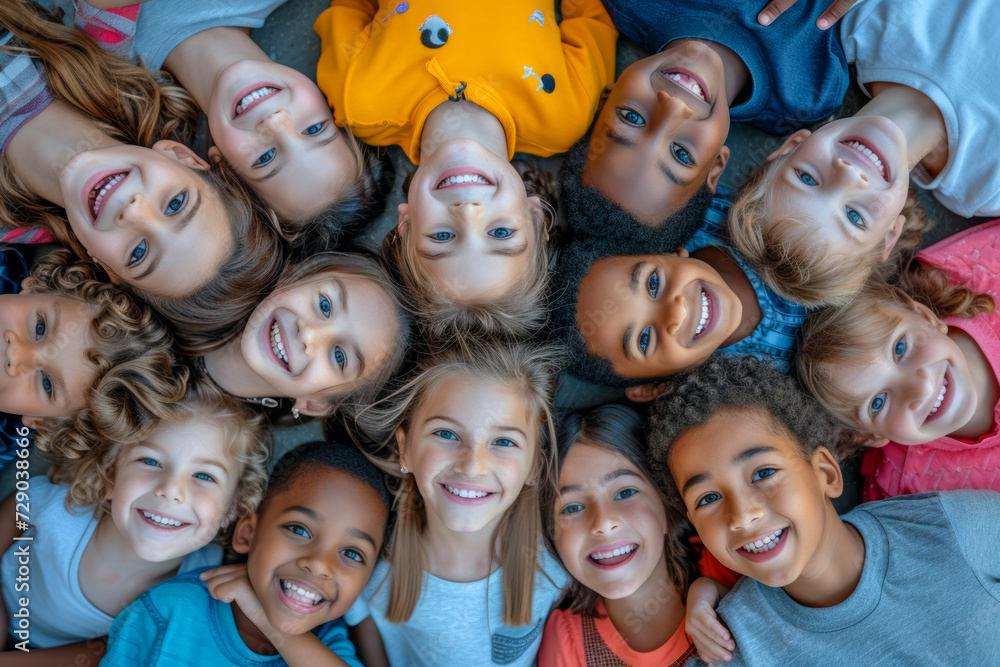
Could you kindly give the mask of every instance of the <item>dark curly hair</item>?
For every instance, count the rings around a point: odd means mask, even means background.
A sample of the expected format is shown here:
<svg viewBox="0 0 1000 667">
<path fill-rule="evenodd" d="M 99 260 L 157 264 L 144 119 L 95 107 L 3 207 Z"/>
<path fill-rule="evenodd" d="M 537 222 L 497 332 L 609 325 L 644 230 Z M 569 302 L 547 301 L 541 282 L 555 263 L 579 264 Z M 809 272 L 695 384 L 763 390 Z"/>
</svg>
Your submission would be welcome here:
<svg viewBox="0 0 1000 667">
<path fill-rule="evenodd" d="M 642 417 L 629 407 L 617 404 L 607 404 L 582 412 L 568 413 L 557 426 L 557 457 L 559 469 L 554 477 L 540 490 L 544 533 L 551 552 L 559 557 L 554 540 L 554 514 L 558 499 L 558 480 L 562 464 L 573 446 L 581 442 L 598 446 L 623 456 L 631 462 L 653 487 L 659 489 L 659 485 L 655 483 L 648 455 Z M 665 536 L 665 552 L 668 575 L 682 597 L 698 574 L 697 564 L 699 556 L 688 540 L 693 530 L 682 507 L 660 494 L 666 508 L 668 532 Z M 573 613 L 595 615 L 599 594 L 574 579 L 568 588 L 562 608 L 569 608 Z"/>
<path fill-rule="evenodd" d="M 649 446 L 655 478 L 670 497 L 679 498 L 680 494 L 675 485 L 669 467 L 670 448 L 677 438 L 690 428 L 704 424 L 721 410 L 750 410 L 767 417 L 771 428 L 782 430 L 792 435 L 804 457 L 809 457 L 820 446 L 826 446 L 838 457 L 838 452 L 834 451 L 840 428 L 836 421 L 791 378 L 769 364 L 751 357 L 723 357 L 715 355 L 702 365 L 674 376 L 668 383 L 666 391 L 654 402 L 650 411 Z"/>
<path fill-rule="evenodd" d="M 583 184 L 581 175 L 588 157 L 589 133 L 572 147 L 560 169 L 561 201 L 570 230 L 569 239 L 573 244 L 580 244 L 598 254 L 609 255 L 658 253 L 672 251 L 689 239 L 701 224 L 713 196 L 707 185 L 703 185 L 682 208 L 655 226 L 646 225 L 619 206 L 608 199 L 597 189 Z"/>
</svg>

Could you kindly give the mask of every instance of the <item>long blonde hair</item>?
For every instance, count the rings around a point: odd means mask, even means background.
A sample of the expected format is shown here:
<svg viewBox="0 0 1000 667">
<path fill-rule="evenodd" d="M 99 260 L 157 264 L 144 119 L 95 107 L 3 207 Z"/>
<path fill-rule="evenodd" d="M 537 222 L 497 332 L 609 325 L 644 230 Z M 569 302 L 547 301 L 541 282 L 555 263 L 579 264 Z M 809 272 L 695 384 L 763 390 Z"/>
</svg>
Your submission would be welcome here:
<svg viewBox="0 0 1000 667">
<path fill-rule="evenodd" d="M 503 620 L 508 625 L 530 624 L 536 560 L 524 555 L 539 553 L 541 530 L 538 487 L 548 483 L 555 469 L 555 435 L 551 409 L 558 366 L 558 354 L 553 348 L 517 344 L 508 346 L 471 345 L 467 344 L 450 348 L 425 360 L 410 380 L 384 400 L 358 416 L 368 433 L 379 435 L 383 448 L 389 452 L 374 461 L 386 472 L 402 480 L 395 492 L 396 521 L 388 545 L 392 572 L 387 617 L 390 622 L 401 623 L 409 619 L 419 600 L 427 558 L 424 544 L 427 519 L 423 501 L 413 475 L 400 475 L 398 446 L 395 437 L 396 428 L 408 428 L 415 412 L 426 397 L 446 379 L 456 374 L 465 374 L 487 381 L 517 387 L 537 421 L 539 431 L 533 475 L 537 475 L 538 483 L 524 486 L 513 504 L 504 514 L 493 537 L 503 575 Z"/>
</svg>

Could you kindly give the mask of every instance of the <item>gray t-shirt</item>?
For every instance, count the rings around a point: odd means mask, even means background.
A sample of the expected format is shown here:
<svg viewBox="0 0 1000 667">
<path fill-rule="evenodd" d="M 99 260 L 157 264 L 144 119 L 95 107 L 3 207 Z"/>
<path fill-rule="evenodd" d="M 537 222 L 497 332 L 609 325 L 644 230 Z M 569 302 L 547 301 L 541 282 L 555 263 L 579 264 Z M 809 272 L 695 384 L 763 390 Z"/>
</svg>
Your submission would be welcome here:
<svg viewBox="0 0 1000 667">
<path fill-rule="evenodd" d="M 717 610 L 737 642 L 733 665 L 1000 665 L 1000 493 L 964 490 L 903 496 L 861 505 L 841 518 L 857 527 L 864 540 L 866 552 L 861 581 L 846 601 L 829 608 L 807 608 L 796 603 L 780 588 L 771 588 L 745 576 L 721 602 Z M 695 658 L 687 667 L 705 664 Z"/>
<path fill-rule="evenodd" d="M 570 579 L 565 571 L 544 548 L 540 548 L 533 592 L 531 625 L 514 627 L 503 624 L 503 595 L 502 568 L 498 568 L 488 578 L 473 582 L 452 582 L 425 573 L 423 585 L 415 610 L 407 622 L 396 624 L 386 620 L 391 576 L 388 562 L 383 560 L 378 563 L 365 589 L 344 617 L 346 624 L 355 625 L 371 616 L 380 632 L 391 667 L 464 667 L 498 665 L 525 667 L 535 664 L 546 618 Z"/>
</svg>

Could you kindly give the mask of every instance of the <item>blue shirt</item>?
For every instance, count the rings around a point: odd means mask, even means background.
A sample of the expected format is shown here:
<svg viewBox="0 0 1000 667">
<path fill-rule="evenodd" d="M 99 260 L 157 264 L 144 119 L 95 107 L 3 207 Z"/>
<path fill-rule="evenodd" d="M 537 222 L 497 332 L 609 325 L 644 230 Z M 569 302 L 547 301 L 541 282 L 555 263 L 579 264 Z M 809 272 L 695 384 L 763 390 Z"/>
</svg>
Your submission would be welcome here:
<svg viewBox="0 0 1000 667">
<path fill-rule="evenodd" d="M 772 363 L 783 372 L 789 372 L 794 355 L 797 337 L 804 320 L 811 312 L 807 307 L 785 299 L 768 287 L 743 256 L 735 249 L 727 245 L 722 238 L 724 223 L 730 207 L 729 195 L 731 191 L 720 187 L 705 215 L 703 224 L 684 246 L 691 253 L 706 247 L 714 246 L 725 250 L 738 264 L 750 282 L 756 295 L 762 314 L 761 322 L 747 337 L 731 345 L 718 350 L 719 354 L 753 356 Z"/>
<path fill-rule="evenodd" d="M 849 84 L 847 64 L 837 29 L 819 30 L 814 24 L 831 0 L 799 0 L 768 27 L 759 25 L 756 17 L 767 3 L 738 0 L 603 0 L 619 32 L 656 54 L 676 39 L 693 38 L 717 42 L 733 50 L 749 69 L 752 86 L 749 98 L 730 108 L 730 119 L 735 122 L 748 122 L 771 134 L 786 134 L 802 126 L 825 118 L 840 107 Z"/>
<path fill-rule="evenodd" d="M 197 576 L 204 568 L 174 578 L 149 590 L 116 617 L 109 633 L 107 653 L 100 663 L 102 667 L 155 667 L 175 667 L 179 665 L 210 665 L 214 667 L 225 665 L 287 665 L 280 655 L 265 656 L 254 653 L 243 642 L 236 627 L 231 605 L 211 598 L 205 583 Z M 339 619 L 314 628 L 312 632 L 329 648 L 352 667 L 363 667 L 356 655 L 353 645 L 348 638 L 346 625 Z"/>
</svg>

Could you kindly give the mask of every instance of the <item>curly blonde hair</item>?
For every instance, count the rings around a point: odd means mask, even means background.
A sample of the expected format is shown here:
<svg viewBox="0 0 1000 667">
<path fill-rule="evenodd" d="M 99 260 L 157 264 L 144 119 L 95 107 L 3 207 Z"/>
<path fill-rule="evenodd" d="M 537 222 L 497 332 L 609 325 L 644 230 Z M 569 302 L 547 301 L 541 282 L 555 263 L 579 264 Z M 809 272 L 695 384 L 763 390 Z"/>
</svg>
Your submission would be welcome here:
<svg viewBox="0 0 1000 667">
<path fill-rule="evenodd" d="M 415 412 L 430 393 L 448 378 L 460 373 L 485 381 L 516 387 L 535 418 L 538 429 L 534 473 L 539 481 L 523 487 L 514 503 L 500 521 L 493 539 L 503 571 L 503 619 L 507 625 L 523 625 L 531 622 L 531 604 L 536 566 L 535 559 L 523 555 L 538 553 L 541 533 L 539 488 L 550 483 L 556 469 L 554 424 L 551 411 L 560 358 L 556 348 L 517 344 L 509 346 L 465 343 L 452 347 L 424 360 L 411 378 L 385 399 L 358 416 L 359 424 L 381 444 L 382 456 L 371 459 L 387 473 L 402 480 L 395 491 L 396 520 L 388 547 L 393 572 L 387 617 L 392 622 L 404 622 L 409 619 L 419 600 L 426 563 L 425 549 L 426 511 L 413 475 L 400 475 L 398 445 L 395 436 L 396 428 L 408 428 Z"/>
<path fill-rule="evenodd" d="M 422 267 L 417 258 L 416 244 L 403 239 L 395 228 L 384 238 L 381 250 L 383 260 L 404 287 L 409 298 L 408 306 L 417 318 L 421 331 L 431 346 L 446 347 L 465 336 L 494 335 L 510 339 L 532 334 L 540 329 L 547 319 L 547 294 L 549 270 L 555 259 L 554 245 L 549 242 L 549 231 L 555 220 L 556 183 L 553 176 L 529 162 L 517 160 L 512 163 L 524 182 L 528 197 L 539 196 L 545 219 L 537 220 L 539 235 L 529 270 L 520 275 L 507 294 L 499 298 L 468 303 L 455 303 L 450 296 Z M 408 188 L 408 181 L 404 185 L 404 193 Z"/>
<path fill-rule="evenodd" d="M 98 519 L 110 511 L 109 493 L 113 490 L 117 462 L 136 445 L 149 438 L 153 431 L 160 425 L 204 418 L 221 430 L 229 447 L 228 451 L 233 460 L 239 464 L 239 480 L 233 503 L 236 518 L 255 510 L 263 498 L 267 482 L 267 469 L 271 448 L 264 418 L 251 410 L 241 401 L 225 395 L 209 382 L 191 380 L 182 399 L 164 405 L 156 418 L 149 420 L 126 439 L 109 439 L 103 435 L 101 415 L 107 415 L 120 406 L 122 395 L 99 396 L 97 409 L 62 428 L 36 435 L 36 447 L 51 464 L 48 475 L 52 483 L 69 485 L 69 490 L 65 502 L 68 509 L 94 506 L 94 517 Z"/>
<path fill-rule="evenodd" d="M 869 276 L 876 274 L 888 279 L 898 273 L 919 247 L 922 234 L 928 226 L 926 215 L 917 202 L 915 191 L 911 189 L 901 212 L 905 219 L 902 231 L 887 260 L 882 262 L 885 247 L 883 240 L 868 252 L 848 255 L 830 253 L 824 244 L 817 244 L 810 233 L 799 233 L 807 225 L 804 217 L 773 218 L 770 214 L 773 186 L 788 155 L 776 158 L 757 168 L 735 194 L 726 224 L 726 230 L 730 241 L 750 262 L 768 286 L 787 299 L 811 307 L 844 305 L 864 285 Z"/>
</svg>

